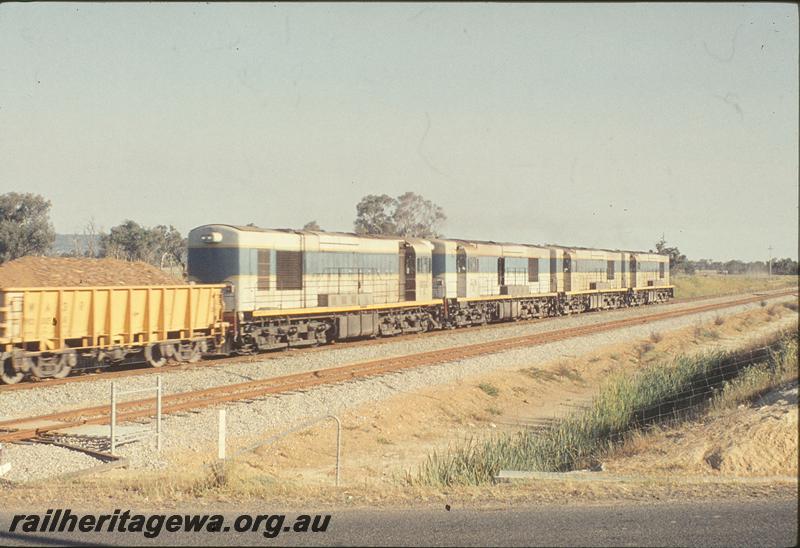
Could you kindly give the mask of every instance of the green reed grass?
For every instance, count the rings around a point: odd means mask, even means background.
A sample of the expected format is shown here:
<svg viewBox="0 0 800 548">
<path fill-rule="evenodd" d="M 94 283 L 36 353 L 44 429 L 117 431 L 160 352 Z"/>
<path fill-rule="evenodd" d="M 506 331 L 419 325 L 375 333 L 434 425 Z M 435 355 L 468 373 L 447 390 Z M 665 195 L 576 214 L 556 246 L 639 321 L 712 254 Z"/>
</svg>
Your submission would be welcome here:
<svg viewBox="0 0 800 548">
<path fill-rule="evenodd" d="M 773 351 L 751 353 L 756 347 L 735 351 L 723 352 L 719 351 L 691 357 L 680 356 L 670 362 L 656 363 L 634 375 L 617 374 L 605 383 L 589 408 L 557 421 L 543 430 L 527 430 L 514 434 L 501 434 L 482 441 L 470 439 L 443 452 L 432 452 L 415 473 L 406 477 L 411 483 L 427 485 L 475 485 L 489 482 L 502 469 L 555 472 L 565 472 L 590 465 L 634 429 L 651 424 L 676 419 L 720 399 L 709 396 L 708 387 L 713 386 L 724 392 L 740 394 L 744 389 L 730 382 L 751 363 L 759 363 L 771 371 L 770 377 L 774 382 L 793 361 L 796 372 L 797 328 L 790 332 L 782 333 L 759 345 L 774 347 Z M 763 388 L 769 384 L 760 376 L 757 385 Z"/>
</svg>

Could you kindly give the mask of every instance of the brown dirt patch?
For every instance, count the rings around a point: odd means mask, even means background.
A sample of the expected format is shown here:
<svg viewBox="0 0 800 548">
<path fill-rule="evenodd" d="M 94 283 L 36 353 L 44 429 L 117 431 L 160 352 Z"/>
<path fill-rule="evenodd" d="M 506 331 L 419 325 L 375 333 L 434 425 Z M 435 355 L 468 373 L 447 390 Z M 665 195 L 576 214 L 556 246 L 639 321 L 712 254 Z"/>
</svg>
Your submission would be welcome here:
<svg viewBox="0 0 800 548">
<path fill-rule="evenodd" d="M 51 287 L 84 286 L 137 285 L 177 285 L 185 282 L 163 272 L 154 266 L 141 262 L 131 262 L 108 258 L 100 259 L 80 258 L 42 257 L 29 256 L 12 261 L 0 265 L 0 287 Z"/>
</svg>

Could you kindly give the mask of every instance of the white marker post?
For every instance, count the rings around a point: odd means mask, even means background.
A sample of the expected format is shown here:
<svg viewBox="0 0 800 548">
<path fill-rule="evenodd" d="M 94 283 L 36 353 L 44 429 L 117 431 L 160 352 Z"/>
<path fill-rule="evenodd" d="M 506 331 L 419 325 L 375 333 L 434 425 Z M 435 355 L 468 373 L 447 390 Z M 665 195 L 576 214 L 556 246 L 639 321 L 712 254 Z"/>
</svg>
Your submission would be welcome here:
<svg viewBox="0 0 800 548">
<path fill-rule="evenodd" d="M 226 436 L 226 410 L 220 408 L 218 418 L 218 459 L 223 460 L 225 459 L 225 448 L 226 444 L 225 440 Z"/>
<path fill-rule="evenodd" d="M 9 463 L 5 463 L 4 461 L 3 448 L 1 443 L 0 446 L 0 476 L 2 476 L 9 472 L 11 468 L 11 464 Z"/>
</svg>

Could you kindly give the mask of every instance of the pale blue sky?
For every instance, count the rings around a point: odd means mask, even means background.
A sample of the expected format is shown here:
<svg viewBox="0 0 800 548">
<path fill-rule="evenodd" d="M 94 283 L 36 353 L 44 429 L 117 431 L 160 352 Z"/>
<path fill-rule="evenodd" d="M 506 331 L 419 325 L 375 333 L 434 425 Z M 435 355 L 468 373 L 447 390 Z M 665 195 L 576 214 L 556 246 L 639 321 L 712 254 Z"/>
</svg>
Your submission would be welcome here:
<svg viewBox="0 0 800 548">
<path fill-rule="evenodd" d="M 91 216 L 105 229 L 129 218 L 148 225 L 173 224 L 182 231 L 211 222 L 297 228 L 313 218 L 330 230 L 351 230 L 357 201 L 366 193 L 419 192 L 443 206 L 449 217 L 443 232 L 452 237 L 647 249 L 662 233 L 692 258 L 763 260 L 771 243 L 777 256 L 798 257 L 798 11 L 792 4 L 305 4 L 4 4 L 0 5 L 0 191 L 39 192 L 53 201 L 52 219 L 58 232 L 79 232 Z"/>
</svg>

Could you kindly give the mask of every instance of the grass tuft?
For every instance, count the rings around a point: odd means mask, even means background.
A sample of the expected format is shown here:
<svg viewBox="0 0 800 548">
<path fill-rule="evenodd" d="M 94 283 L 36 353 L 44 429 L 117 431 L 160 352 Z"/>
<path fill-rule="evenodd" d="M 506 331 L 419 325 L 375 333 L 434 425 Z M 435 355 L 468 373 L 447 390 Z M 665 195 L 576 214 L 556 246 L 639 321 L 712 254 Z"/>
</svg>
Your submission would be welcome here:
<svg viewBox="0 0 800 548">
<path fill-rule="evenodd" d="M 499 393 L 498 388 L 493 385 L 489 383 L 480 383 L 478 386 L 481 390 L 489 396 L 493 397 L 497 397 Z"/>
</svg>

